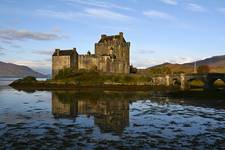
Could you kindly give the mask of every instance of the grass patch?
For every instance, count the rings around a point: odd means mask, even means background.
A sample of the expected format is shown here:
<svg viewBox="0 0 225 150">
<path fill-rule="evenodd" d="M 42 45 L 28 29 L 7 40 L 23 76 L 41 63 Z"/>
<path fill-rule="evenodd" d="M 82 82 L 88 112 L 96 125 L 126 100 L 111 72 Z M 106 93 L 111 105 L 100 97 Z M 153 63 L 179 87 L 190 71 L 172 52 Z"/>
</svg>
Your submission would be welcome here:
<svg viewBox="0 0 225 150">
<path fill-rule="evenodd" d="M 151 82 L 152 80 L 153 79 L 149 76 L 140 75 L 136 74 L 116 74 L 104 73 L 93 70 L 80 70 L 76 72 L 72 71 L 74 70 L 67 69 L 59 72 L 59 74 L 52 80 L 55 81 L 60 81 L 68 83 L 86 84 L 101 84 L 108 83 L 110 84 L 115 83 L 121 84 L 128 83 L 133 84 Z"/>
<path fill-rule="evenodd" d="M 21 79 L 16 80 L 15 82 L 18 83 L 32 83 L 37 82 L 36 78 L 31 76 L 26 76 L 28 77 L 25 77 Z"/>
</svg>

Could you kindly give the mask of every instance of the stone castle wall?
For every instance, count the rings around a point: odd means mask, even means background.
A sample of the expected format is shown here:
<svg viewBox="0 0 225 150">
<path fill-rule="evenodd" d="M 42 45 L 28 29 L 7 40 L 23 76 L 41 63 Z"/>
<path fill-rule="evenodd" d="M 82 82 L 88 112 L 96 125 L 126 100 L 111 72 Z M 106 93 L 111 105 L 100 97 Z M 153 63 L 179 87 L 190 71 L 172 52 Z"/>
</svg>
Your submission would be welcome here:
<svg viewBox="0 0 225 150">
<path fill-rule="evenodd" d="M 96 68 L 98 64 L 98 59 L 94 56 L 96 55 L 78 55 L 78 69 L 88 69 L 86 70 L 94 69 Z"/>
<path fill-rule="evenodd" d="M 109 56 L 105 56 L 99 57 L 83 55 L 79 55 L 78 58 L 78 69 L 85 69 L 89 70 L 94 69 L 98 70 L 102 72 L 119 73 L 129 73 L 129 65 L 125 62 L 112 60 Z"/>
<path fill-rule="evenodd" d="M 111 42 L 107 42 L 109 43 L 96 43 L 95 46 L 95 52 L 96 56 L 113 55 L 115 56 L 118 61 L 124 61 L 128 62 L 129 60 L 129 53 L 130 45 L 129 41 L 128 43 L 122 43 L 114 42 L 116 43 Z"/>
<path fill-rule="evenodd" d="M 130 43 L 128 42 L 123 41 L 123 35 L 124 34 L 120 33 L 119 38 L 113 38 L 113 39 L 109 41 L 105 41 L 97 43 L 95 43 L 95 51 L 96 57 L 109 56 L 111 56 L 110 67 L 110 72 L 115 73 L 129 73 L 130 69 L 130 52 L 129 54 L 130 47 Z M 102 35 L 102 39 L 107 38 L 105 35 Z"/>
<path fill-rule="evenodd" d="M 52 74 L 53 78 L 58 74 L 59 70 L 66 68 L 70 68 L 71 66 L 71 61 L 70 56 L 53 56 L 52 59 Z"/>
<path fill-rule="evenodd" d="M 71 50 L 73 53 L 70 55 L 59 55 L 60 51 L 59 49 L 55 49 L 57 50 L 55 51 L 56 55 L 53 55 L 52 58 L 52 76 L 53 78 L 57 75 L 59 71 L 65 68 L 75 68 L 73 69 L 78 70 L 78 55 L 76 51 L 76 49 Z"/>
<path fill-rule="evenodd" d="M 130 43 L 125 41 L 124 36 L 123 38 L 123 33 L 118 34 L 120 35 L 109 36 L 103 35 L 98 43 L 95 43 L 95 54 L 90 54 L 90 51 L 88 54 L 84 55 L 78 55 L 75 48 L 71 51 L 74 53 L 66 54 L 59 50 L 60 55 L 53 55 L 52 62 L 52 73 L 53 79 L 60 69 L 68 68 L 81 69 L 88 69 L 86 70 L 96 69 L 102 72 L 117 73 L 124 73 L 126 74 L 130 72 L 130 52 L 129 54 L 130 47 Z M 56 54 L 57 50 L 55 53 Z"/>
</svg>

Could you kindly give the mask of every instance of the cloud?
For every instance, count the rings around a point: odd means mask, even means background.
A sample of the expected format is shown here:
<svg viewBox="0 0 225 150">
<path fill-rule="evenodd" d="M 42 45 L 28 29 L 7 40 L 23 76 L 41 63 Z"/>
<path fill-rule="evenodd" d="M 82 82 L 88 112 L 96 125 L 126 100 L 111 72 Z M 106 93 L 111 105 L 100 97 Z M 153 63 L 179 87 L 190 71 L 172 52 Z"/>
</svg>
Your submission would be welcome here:
<svg viewBox="0 0 225 150">
<path fill-rule="evenodd" d="M 51 72 L 51 59 L 46 59 L 42 60 L 11 60 L 8 62 L 20 65 L 27 66 L 35 70 L 36 71 L 46 74 L 50 74 Z"/>
<path fill-rule="evenodd" d="M 11 3 L 15 3 L 17 1 L 15 0 L 3 0 L 4 2 Z"/>
<path fill-rule="evenodd" d="M 31 39 L 32 40 L 37 40 L 41 41 L 56 40 L 62 38 L 62 37 L 53 33 L 36 32 L 34 32 L 26 30 L 9 29 L 0 29 L 0 40 L 4 42 L 5 41 L 14 41 L 27 40 Z"/>
<path fill-rule="evenodd" d="M 195 59 L 191 57 L 162 57 L 157 57 L 146 54 L 138 54 L 135 56 L 135 60 L 133 57 L 132 61 L 133 59 L 132 65 L 136 66 L 134 67 L 142 68 L 146 68 L 148 67 L 157 65 L 165 63 L 176 63 L 180 64 L 187 63 L 195 61 Z"/>
<path fill-rule="evenodd" d="M 177 19 L 173 16 L 167 13 L 161 11 L 153 10 L 147 10 L 149 11 L 145 11 L 142 13 L 146 16 L 150 18 L 157 19 L 169 20 L 172 21 L 170 20 L 174 20 Z"/>
<path fill-rule="evenodd" d="M 178 4 L 177 0 L 159 0 L 162 2 L 166 4 L 173 5 L 177 5 Z"/>
<path fill-rule="evenodd" d="M 104 9 L 91 8 L 87 8 L 80 12 L 64 12 L 48 10 L 36 10 L 36 13 L 43 16 L 55 18 L 67 20 L 72 21 L 77 21 L 79 19 L 84 19 L 84 17 L 95 18 L 110 20 L 125 21 L 133 19 L 132 17 L 116 12 L 110 10 Z"/>
<path fill-rule="evenodd" d="M 14 48 L 21 48 L 22 46 L 17 44 L 15 41 L 11 41 L 4 39 L 0 39 L 0 42 L 4 44 L 5 45 L 6 43 L 6 45 L 11 47 Z"/>
<path fill-rule="evenodd" d="M 225 15 L 225 8 L 220 8 L 219 11 Z"/>
<path fill-rule="evenodd" d="M 33 69 L 39 70 L 44 69 L 50 69 L 51 67 L 51 61 L 50 61 L 46 59 L 44 60 L 11 60 L 8 62 L 20 65 L 27 66 Z"/>
<path fill-rule="evenodd" d="M 115 20 L 124 21 L 131 20 L 132 18 L 126 15 L 116 12 L 105 9 L 101 9 L 87 8 L 89 9 L 85 9 L 86 14 L 89 16 L 98 18 L 105 19 Z"/>
<path fill-rule="evenodd" d="M 155 50 L 147 49 L 139 49 L 135 51 L 135 53 L 148 54 L 152 54 L 156 52 Z"/>
<path fill-rule="evenodd" d="M 39 15 L 48 17 L 62 19 L 67 20 L 74 21 L 78 18 L 83 16 L 84 14 L 76 12 L 62 12 L 58 11 L 46 10 L 39 9 L 35 11 L 37 12 L 36 13 Z"/>
<path fill-rule="evenodd" d="M 128 7 L 112 3 L 106 1 L 94 0 L 96 1 L 90 0 L 63 0 L 66 2 L 71 4 L 72 3 L 80 4 L 82 5 L 95 7 L 106 8 L 104 9 L 113 8 L 127 10 L 133 10 L 133 9 Z"/>
<path fill-rule="evenodd" d="M 54 32 L 60 32 L 62 30 L 58 27 L 54 27 L 52 28 L 52 32 L 56 33 Z"/>
<path fill-rule="evenodd" d="M 133 59 L 131 60 L 136 60 L 131 63 L 134 67 L 136 67 L 143 69 L 151 66 L 152 66 L 160 64 L 161 64 L 165 61 L 155 58 L 141 57 L 137 57 L 139 58 Z"/>
<path fill-rule="evenodd" d="M 206 12 L 206 10 L 203 6 L 193 3 L 189 3 L 187 7 L 187 9 L 188 9 L 195 12 Z"/>
<path fill-rule="evenodd" d="M 8 49 L 3 48 L 5 47 L 0 46 L 0 55 L 5 55 L 4 51 Z"/>
<path fill-rule="evenodd" d="M 97 26 L 101 29 L 111 30 L 112 32 L 112 30 L 119 31 L 130 31 L 128 32 L 132 31 L 131 27 L 129 26 L 130 27 L 126 26 L 115 26 L 111 25 L 113 26 L 107 25 L 103 25 L 105 26 Z"/>
<path fill-rule="evenodd" d="M 41 50 L 33 52 L 33 53 L 40 55 L 44 55 L 51 56 L 52 55 L 54 51 L 52 50 Z"/>
<path fill-rule="evenodd" d="M 6 50 L 4 47 L 0 46 L 0 51 L 2 51 Z"/>
<path fill-rule="evenodd" d="M 13 43 L 12 43 L 8 45 L 11 47 L 14 48 L 21 48 L 23 46 Z"/>
<path fill-rule="evenodd" d="M 194 58 L 190 57 L 179 57 L 175 58 L 169 59 L 166 61 L 170 63 L 175 63 L 180 64 L 192 62 L 194 61 Z"/>
</svg>

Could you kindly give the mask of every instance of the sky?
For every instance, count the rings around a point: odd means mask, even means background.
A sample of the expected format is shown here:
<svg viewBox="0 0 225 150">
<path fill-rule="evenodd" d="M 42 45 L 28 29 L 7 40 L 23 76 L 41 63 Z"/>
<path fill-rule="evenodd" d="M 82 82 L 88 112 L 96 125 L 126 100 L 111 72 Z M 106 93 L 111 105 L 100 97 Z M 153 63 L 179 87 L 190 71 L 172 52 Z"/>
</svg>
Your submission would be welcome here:
<svg viewBox="0 0 225 150">
<path fill-rule="evenodd" d="M 51 71 L 51 56 L 55 48 L 66 49 L 70 49 L 76 47 L 79 54 L 84 54 L 88 51 L 94 52 L 94 43 L 99 41 L 101 34 L 114 35 L 123 32 L 126 40 L 132 43 L 130 48 L 131 58 L 131 64 L 136 67 L 143 68 L 167 62 L 174 63 L 184 63 L 202 59 L 213 56 L 225 54 L 225 0 L 37 0 L 0 0 L 0 61 L 28 66 L 35 70 L 49 75 Z"/>
</svg>

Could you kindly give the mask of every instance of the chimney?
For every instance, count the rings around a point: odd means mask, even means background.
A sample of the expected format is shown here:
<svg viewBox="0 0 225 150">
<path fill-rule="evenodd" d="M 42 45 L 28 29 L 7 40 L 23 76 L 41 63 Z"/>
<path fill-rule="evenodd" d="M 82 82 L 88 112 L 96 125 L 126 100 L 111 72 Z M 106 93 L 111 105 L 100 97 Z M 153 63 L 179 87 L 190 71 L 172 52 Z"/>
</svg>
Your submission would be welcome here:
<svg viewBox="0 0 225 150">
<path fill-rule="evenodd" d="M 106 34 L 102 34 L 101 37 L 101 38 L 105 38 L 106 36 Z"/>
<path fill-rule="evenodd" d="M 77 52 L 75 47 L 74 49 L 73 47 L 73 51 L 76 53 Z"/>
<path fill-rule="evenodd" d="M 76 48 L 74 48 L 72 49 L 74 54 L 77 54 Z"/>
<path fill-rule="evenodd" d="M 55 49 L 55 51 L 57 54 L 57 56 L 59 56 L 60 50 L 61 49 Z"/>
<path fill-rule="evenodd" d="M 123 32 L 119 32 L 119 34 L 122 38 L 123 36 Z"/>
</svg>

